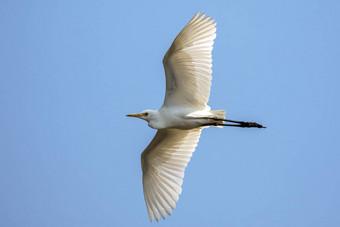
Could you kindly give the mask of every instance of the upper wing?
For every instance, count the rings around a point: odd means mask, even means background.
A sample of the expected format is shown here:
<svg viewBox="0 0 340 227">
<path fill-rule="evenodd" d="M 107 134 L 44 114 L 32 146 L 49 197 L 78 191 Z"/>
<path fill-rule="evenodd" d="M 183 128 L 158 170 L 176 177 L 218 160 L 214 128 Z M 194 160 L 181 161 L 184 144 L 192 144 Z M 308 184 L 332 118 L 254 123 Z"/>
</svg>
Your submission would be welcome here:
<svg viewBox="0 0 340 227">
<path fill-rule="evenodd" d="M 166 77 L 166 92 L 163 106 L 176 106 L 187 107 L 196 110 L 200 110 L 205 109 L 210 96 L 212 58 L 211 53 L 216 35 L 216 24 L 208 17 L 204 18 L 205 14 L 199 15 L 199 11 L 196 14 L 178 35 L 165 55 L 163 61 Z"/>
<path fill-rule="evenodd" d="M 171 216 L 171 208 L 175 210 L 176 203 L 181 193 L 181 187 L 183 180 L 185 168 L 197 145 L 202 128 L 197 128 L 192 130 L 164 129 L 158 130 L 154 138 L 142 154 L 141 159 L 143 174 L 143 186 L 144 196 L 150 220 L 153 221 L 154 215 L 157 221 L 159 220 L 159 212 L 162 216 L 165 220 L 165 211 Z"/>
</svg>

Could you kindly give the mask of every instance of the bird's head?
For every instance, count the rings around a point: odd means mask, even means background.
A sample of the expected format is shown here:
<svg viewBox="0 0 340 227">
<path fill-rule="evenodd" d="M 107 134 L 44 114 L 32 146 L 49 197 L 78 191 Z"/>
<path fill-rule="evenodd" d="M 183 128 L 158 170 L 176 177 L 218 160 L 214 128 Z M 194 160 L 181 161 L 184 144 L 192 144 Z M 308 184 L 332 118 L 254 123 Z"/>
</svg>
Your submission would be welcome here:
<svg viewBox="0 0 340 227">
<path fill-rule="evenodd" d="M 125 116 L 130 117 L 134 117 L 139 118 L 145 120 L 149 122 L 150 120 L 151 119 L 152 119 L 155 114 L 155 111 L 151 110 L 145 110 L 140 113 L 128 114 Z"/>
</svg>

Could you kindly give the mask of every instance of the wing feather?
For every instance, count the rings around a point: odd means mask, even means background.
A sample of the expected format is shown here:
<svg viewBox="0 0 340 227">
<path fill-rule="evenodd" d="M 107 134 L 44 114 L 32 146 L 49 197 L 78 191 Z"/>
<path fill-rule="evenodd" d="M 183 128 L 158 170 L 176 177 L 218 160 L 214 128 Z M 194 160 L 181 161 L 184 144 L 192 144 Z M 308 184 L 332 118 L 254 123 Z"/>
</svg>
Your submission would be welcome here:
<svg viewBox="0 0 340 227">
<path fill-rule="evenodd" d="M 209 17 L 205 17 L 205 14 L 199 15 L 199 11 L 194 16 L 178 35 L 165 55 L 163 61 L 166 78 L 166 92 L 163 106 L 167 107 L 174 106 L 189 108 L 193 110 L 200 110 L 208 108 L 207 104 L 210 94 L 212 68 L 212 60 L 211 53 L 216 35 L 216 23 Z"/>
<path fill-rule="evenodd" d="M 177 202 L 182 191 L 181 187 L 183 182 L 184 174 L 185 169 L 197 145 L 200 135 L 202 129 L 200 128 L 190 130 L 166 129 L 159 129 L 154 138 L 142 154 L 141 159 L 143 174 L 143 185 L 144 195 L 148 213 L 151 221 L 155 218 L 158 221 L 161 215 L 164 220 L 165 218 L 165 212 L 171 215 L 171 209 L 175 209 Z"/>
</svg>

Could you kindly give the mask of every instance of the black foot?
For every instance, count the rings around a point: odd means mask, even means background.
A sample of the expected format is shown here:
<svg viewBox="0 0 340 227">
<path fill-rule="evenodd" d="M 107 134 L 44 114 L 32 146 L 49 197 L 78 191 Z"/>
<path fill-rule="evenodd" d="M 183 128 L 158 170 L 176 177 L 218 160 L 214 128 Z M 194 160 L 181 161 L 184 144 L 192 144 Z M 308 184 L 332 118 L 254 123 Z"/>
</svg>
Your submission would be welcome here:
<svg viewBox="0 0 340 227">
<path fill-rule="evenodd" d="M 255 122 L 240 122 L 239 125 L 240 123 L 239 127 L 252 127 L 261 128 L 265 128 L 267 127 L 263 126 L 262 125 Z"/>
</svg>

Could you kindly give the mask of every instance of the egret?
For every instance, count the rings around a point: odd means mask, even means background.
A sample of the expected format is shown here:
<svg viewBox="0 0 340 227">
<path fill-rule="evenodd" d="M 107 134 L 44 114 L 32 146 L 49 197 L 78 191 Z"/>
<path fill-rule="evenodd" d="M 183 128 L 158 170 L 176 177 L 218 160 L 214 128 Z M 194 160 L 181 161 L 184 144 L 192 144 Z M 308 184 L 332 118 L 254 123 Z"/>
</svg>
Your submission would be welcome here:
<svg viewBox="0 0 340 227">
<path fill-rule="evenodd" d="M 158 222 L 161 215 L 164 220 L 167 212 L 169 216 L 175 207 L 181 193 L 185 169 L 197 145 L 202 129 L 210 126 L 221 127 L 225 126 L 266 128 L 255 122 L 236 121 L 225 119 L 225 110 L 211 110 L 207 103 L 210 95 L 212 59 L 211 53 L 216 35 L 216 24 L 213 19 L 197 12 L 175 39 L 163 58 L 163 62 L 166 78 L 166 91 L 163 105 L 157 110 L 146 110 L 136 114 L 130 114 L 126 116 L 139 118 L 148 122 L 148 126 L 158 130 L 152 141 L 141 154 L 141 163 L 143 175 L 143 192 L 148 213 L 151 223 L 155 217 Z"/>
</svg>

